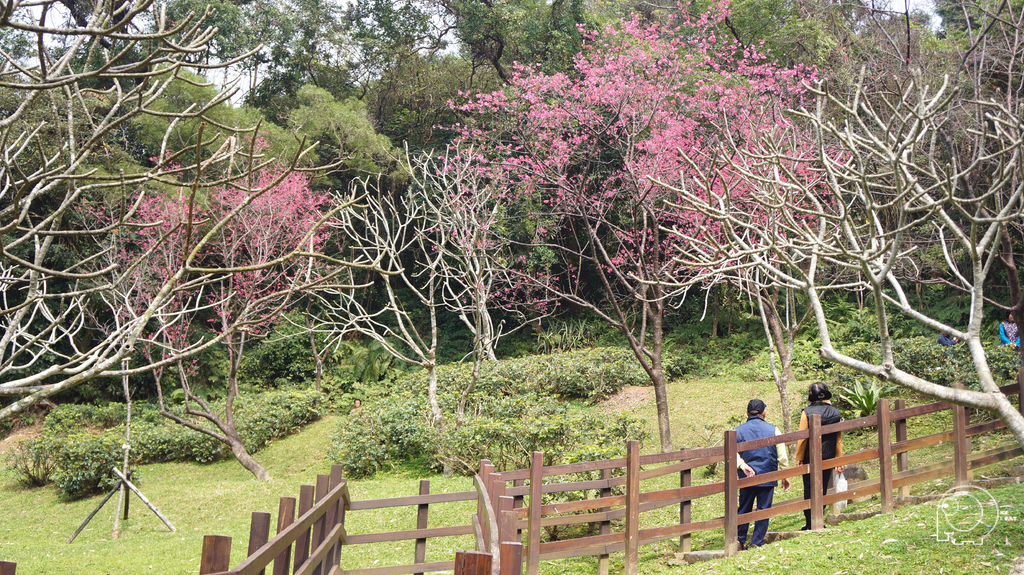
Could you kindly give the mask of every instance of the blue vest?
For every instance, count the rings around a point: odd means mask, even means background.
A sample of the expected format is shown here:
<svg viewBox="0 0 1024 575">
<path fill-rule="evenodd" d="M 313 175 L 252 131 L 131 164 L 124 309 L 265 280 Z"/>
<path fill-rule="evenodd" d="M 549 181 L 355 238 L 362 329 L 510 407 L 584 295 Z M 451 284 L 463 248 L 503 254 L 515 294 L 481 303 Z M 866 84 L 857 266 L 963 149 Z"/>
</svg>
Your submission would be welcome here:
<svg viewBox="0 0 1024 575">
<path fill-rule="evenodd" d="M 740 455 L 743 459 L 758 475 L 776 471 L 778 466 L 777 446 L 774 445 L 751 450 L 741 451 Z M 776 433 L 776 427 L 757 416 L 749 416 L 747 422 L 736 427 L 737 442 L 744 442 L 769 437 L 774 437 Z M 777 480 L 757 485 L 757 487 L 773 487 L 777 485 Z M 744 478 L 745 474 L 741 470 L 737 469 L 740 478 Z"/>
</svg>

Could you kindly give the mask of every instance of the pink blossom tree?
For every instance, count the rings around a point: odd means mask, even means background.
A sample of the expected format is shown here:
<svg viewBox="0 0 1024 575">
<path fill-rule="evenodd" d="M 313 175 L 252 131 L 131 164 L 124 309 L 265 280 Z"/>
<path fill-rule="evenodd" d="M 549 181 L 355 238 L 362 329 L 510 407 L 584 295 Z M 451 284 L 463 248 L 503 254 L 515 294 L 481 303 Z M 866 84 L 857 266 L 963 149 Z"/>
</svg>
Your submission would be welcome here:
<svg viewBox="0 0 1024 575">
<path fill-rule="evenodd" d="M 772 65 L 754 50 L 715 35 L 716 26 L 729 14 L 724 2 L 698 18 L 685 16 L 670 25 L 644 23 L 637 17 L 591 34 L 571 73 L 548 75 L 531 68 L 519 68 L 505 91 L 477 96 L 462 109 L 481 114 L 459 130 L 465 139 L 481 142 L 480 149 L 491 150 L 489 176 L 508 204 L 528 203 L 539 209 L 529 238 L 520 246 L 548 250 L 556 256 L 548 275 L 512 270 L 517 281 L 587 309 L 620 330 L 654 385 L 662 451 L 672 450 L 663 362 L 665 313 L 672 300 L 686 293 L 682 277 L 703 272 L 681 266 L 675 255 L 688 249 L 681 236 L 669 230 L 715 229 L 716 224 L 698 212 L 672 205 L 676 192 L 651 180 L 680 183 L 693 173 L 716 174 L 721 164 L 717 152 L 725 142 L 742 142 L 779 121 L 788 104 L 802 93 L 801 83 L 809 73 Z M 709 193 L 727 194 L 741 203 L 743 190 L 723 174 Z"/>
<path fill-rule="evenodd" d="M 312 259 L 343 265 L 321 253 L 326 236 L 322 223 L 351 206 L 350 199 L 334 200 L 328 194 L 310 191 L 308 174 L 267 165 L 246 171 L 250 176 L 212 188 L 200 199 L 185 189 L 166 196 L 154 195 L 140 202 L 134 231 L 117 252 L 126 270 L 117 286 L 104 294 L 116 323 L 128 323 L 146 307 L 156 292 L 172 286 L 173 294 L 152 316 L 138 342 L 148 360 L 143 369 L 154 370 L 162 415 L 180 424 L 225 442 L 239 462 L 259 480 L 271 479 L 265 468 L 249 454 L 235 426 L 234 405 L 239 393 L 238 371 L 247 343 L 264 333 L 301 292 L 331 278 L 330 267 L 317 266 L 317 275 L 308 273 Z M 217 344 L 227 346 L 228 376 L 225 405 L 213 404 L 192 388 L 191 379 L 196 369 L 190 357 Z M 183 414 L 170 409 L 165 400 L 163 369 L 175 365 L 186 402 Z M 205 319 L 209 325 L 205 335 L 197 336 L 199 322 Z"/>
</svg>

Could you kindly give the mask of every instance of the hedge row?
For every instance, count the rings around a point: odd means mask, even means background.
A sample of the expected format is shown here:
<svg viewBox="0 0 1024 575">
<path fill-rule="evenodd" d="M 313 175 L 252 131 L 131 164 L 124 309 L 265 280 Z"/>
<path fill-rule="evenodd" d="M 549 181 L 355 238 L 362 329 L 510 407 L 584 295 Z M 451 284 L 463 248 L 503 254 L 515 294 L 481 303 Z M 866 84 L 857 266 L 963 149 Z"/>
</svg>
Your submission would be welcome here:
<svg viewBox="0 0 1024 575">
<path fill-rule="evenodd" d="M 332 439 L 331 460 L 344 466 L 346 477 L 358 478 L 393 469 L 405 463 L 417 463 L 435 471 L 470 474 L 477 468 L 480 459 L 488 459 L 500 470 L 528 468 L 532 451 L 544 451 L 546 466 L 565 462 L 618 457 L 624 454 L 625 440 L 647 440 L 644 420 L 624 414 L 602 417 L 571 411 L 556 399 L 531 392 L 513 396 L 478 397 L 474 408 L 459 425 L 455 420 L 454 410 L 444 410 L 448 415 L 443 425 L 435 427 L 422 397 L 412 393 L 396 394 L 375 402 L 372 409 L 362 409 L 340 423 Z M 443 397 L 443 404 L 452 405 L 454 397 Z"/>
<path fill-rule="evenodd" d="M 37 439 L 23 441 L 10 457 L 8 464 L 16 469 L 26 484 L 39 484 L 53 481 L 64 496 L 73 499 L 109 489 L 119 481 L 110 469 L 123 465 L 124 425 L 125 407 L 122 403 L 103 406 L 71 405 L 59 406 L 47 417 L 43 435 Z M 161 418 L 156 406 L 137 402 L 133 407 L 132 437 L 130 454 L 132 464 L 179 461 L 207 463 L 231 456 L 229 447 L 209 436 Z M 287 435 L 320 417 L 320 394 L 310 390 L 283 390 L 241 399 L 236 404 L 235 426 L 251 454 L 257 452 L 275 438 Z M 89 431 L 88 427 L 104 428 L 98 431 Z"/>
<path fill-rule="evenodd" d="M 484 395 L 511 395 L 528 391 L 569 399 L 599 400 L 610 396 L 626 386 L 650 386 L 650 378 L 640 365 L 632 351 L 627 348 L 603 347 L 554 354 L 522 357 L 484 363 L 474 392 Z M 438 383 L 442 392 L 459 393 L 471 379 L 473 365 L 466 363 L 438 366 Z M 672 355 L 664 360 L 665 373 L 673 376 L 685 373 L 690 363 L 684 355 Z M 422 390 L 427 388 L 428 374 L 424 369 L 404 378 L 398 382 L 399 386 Z"/>
</svg>

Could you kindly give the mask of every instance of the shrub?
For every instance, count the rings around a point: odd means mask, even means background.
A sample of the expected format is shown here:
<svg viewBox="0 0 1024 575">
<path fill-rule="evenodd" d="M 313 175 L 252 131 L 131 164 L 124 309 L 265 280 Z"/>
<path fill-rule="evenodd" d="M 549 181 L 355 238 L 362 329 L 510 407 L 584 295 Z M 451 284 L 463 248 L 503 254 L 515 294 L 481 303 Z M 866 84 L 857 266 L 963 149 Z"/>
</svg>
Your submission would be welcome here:
<svg viewBox="0 0 1024 575">
<path fill-rule="evenodd" d="M 125 405 L 111 404 L 106 406 L 62 405 L 55 409 L 47 419 L 43 437 L 36 443 L 25 441 L 20 448 L 25 451 L 18 461 L 8 463 L 30 483 L 40 485 L 36 478 L 45 483 L 42 465 L 47 462 L 51 467 L 45 478 L 52 478 L 63 495 L 73 499 L 109 488 L 118 482 L 111 469 L 123 465 L 123 454 Z M 212 462 L 231 455 L 229 448 L 212 437 L 160 417 L 156 406 L 140 402 L 133 404 L 131 464 L 176 461 Z M 319 403 L 321 395 L 314 391 L 282 390 L 240 400 L 237 405 L 236 426 L 247 448 L 253 453 L 266 446 L 272 439 L 283 436 L 320 417 Z M 107 425 L 106 429 L 88 432 L 82 426 L 99 427 Z M 40 457 L 40 450 L 50 453 L 49 462 Z"/>
<path fill-rule="evenodd" d="M 595 401 L 612 395 L 627 385 L 641 386 L 650 384 L 649 378 L 628 348 L 593 348 L 543 356 L 532 356 L 484 363 L 474 391 L 475 396 L 513 395 L 529 391 L 571 399 L 584 399 Z M 472 365 L 463 363 L 440 366 L 438 370 L 439 389 L 456 395 L 469 384 L 472 374 Z M 428 372 L 422 370 L 400 379 L 397 385 L 423 392 L 427 387 Z"/>
<path fill-rule="evenodd" d="M 78 433 L 64 437 L 59 441 L 55 438 L 51 438 L 55 468 L 53 477 L 59 491 L 70 499 L 80 498 L 94 493 L 111 489 L 119 480 L 112 470 L 115 467 L 121 468 L 123 456 L 121 448 L 123 444 L 123 431 L 120 435 L 111 433 L 101 434 Z"/>
<path fill-rule="evenodd" d="M 52 456 L 52 447 L 46 439 L 32 439 L 22 441 L 7 454 L 7 465 L 16 471 L 20 482 L 27 487 L 39 487 L 48 484 L 54 469 L 55 462 Z"/>
<path fill-rule="evenodd" d="M 418 461 L 432 469 L 472 474 L 480 459 L 489 459 L 499 470 L 528 467 L 532 451 L 545 452 L 545 464 L 554 464 L 572 459 L 577 454 L 619 456 L 627 439 L 646 439 L 644 423 L 639 419 L 624 415 L 602 419 L 588 414 L 571 414 L 557 400 L 531 392 L 505 396 L 479 396 L 473 409 L 457 429 L 450 415 L 442 429 L 433 429 L 425 400 L 417 394 L 406 392 L 383 399 L 370 410 L 361 410 L 340 424 L 334 436 L 330 458 L 343 466 L 348 477 L 366 477 L 384 469 L 391 469 L 405 463 Z M 459 397 L 447 394 L 440 399 L 446 413 L 451 413 Z"/>
</svg>

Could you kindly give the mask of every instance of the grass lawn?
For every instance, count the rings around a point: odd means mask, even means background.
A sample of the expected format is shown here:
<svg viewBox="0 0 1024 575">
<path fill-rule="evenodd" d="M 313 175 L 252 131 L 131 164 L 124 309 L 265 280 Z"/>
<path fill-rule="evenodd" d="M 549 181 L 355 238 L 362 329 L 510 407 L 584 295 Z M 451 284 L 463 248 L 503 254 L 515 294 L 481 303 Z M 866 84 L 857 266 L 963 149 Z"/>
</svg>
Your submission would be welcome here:
<svg viewBox="0 0 1024 575">
<path fill-rule="evenodd" d="M 277 441 L 257 455 L 275 480 L 259 483 L 232 460 L 209 465 L 161 464 L 142 466 L 140 488 L 178 529 L 173 534 L 133 496 L 130 517 L 117 540 L 111 539 L 115 498 L 102 510 L 72 545 L 64 542 L 99 502 L 100 496 L 74 502 L 60 501 L 52 488 L 24 489 L 7 468 L 0 469 L 0 560 L 16 561 L 18 575 L 65 573 L 87 575 L 158 573 L 176 575 L 197 574 L 203 534 L 220 534 L 234 537 L 232 566 L 243 560 L 251 511 L 271 511 L 275 516 L 279 497 L 297 496 L 299 484 L 313 484 L 316 474 L 329 472 L 326 454 L 332 431 L 345 419 L 334 415 L 316 423 L 297 435 Z M 934 573 L 1007 573 L 1010 562 L 1024 550 L 1024 488 L 1012 485 L 991 491 L 1007 517 L 1019 517 L 1022 521 L 1002 520 L 981 546 L 957 546 L 935 540 L 936 503 L 899 509 L 892 515 L 842 525 L 715 562 L 688 566 L 672 565 L 674 541 L 667 541 L 641 548 L 641 573 L 784 573 L 795 569 L 805 573 L 853 574 Z M 769 403 L 769 421 L 781 425 L 778 393 L 773 382 L 728 373 L 722 377 L 674 383 L 668 387 L 675 448 L 708 446 L 721 440 L 723 430 L 736 425 L 729 418 L 741 416 L 749 399 L 756 396 Z M 419 479 L 430 479 L 432 492 L 472 490 L 469 478 L 429 476 L 413 469 L 349 483 L 354 499 L 394 497 L 417 494 Z M 342 554 L 342 567 L 352 568 L 408 562 L 412 555 L 412 543 L 349 547 Z M 345 523 L 350 533 L 414 528 L 415 509 L 403 508 L 378 512 L 351 512 Z M 475 503 L 431 506 L 430 527 L 467 524 Z M 625 410 L 648 419 L 653 434 L 644 451 L 658 449 L 653 400 L 616 404 L 615 398 L 595 409 Z M 596 559 L 582 558 L 543 563 L 541 573 L 596 573 Z M 428 561 L 450 559 L 456 549 L 472 546 L 470 537 L 428 543 Z M 668 507 L 644 515 L 644 527 L 668 524 L 678 518 L 678 508 Z M 718 498 L 694 503 L 694 521 L 722 515 Z M 695 534 L 694 549 L 721 549 L 722 533 Z M 910 423 L 910 437 L 932 433 L 950 422 L 930 420 Z M 915 455 L 915 466 L 949 457 L 947 445 Z M 795 416 L 803 404 L 807 381 L 790 387 Z M 803 516 L 773 519 L 773 530 L 798 528 Z M 915 493 L 945 491 L 948 479 L 915 486 Z M 872 434 L 847 437 L 848 450 L 872 444 Z M 694 475 L 695 482 L 718 481 L 723 471 L 719 468 L 713 476 Z M 997 476 L 1018 460 L 979 472 Z M 877 509 L 877 500 L 857 504 L 851 511 Z M 612 556 L 612 573 L 622 569 L 622 553 Z M 777 497 L 801 497 L 798 485 L 785 496 L 779 490 Z M 667 488 L 678 478 L 662 478 Z M 645 482 L 644 490 L 658 488 Z"/>
</svg>

